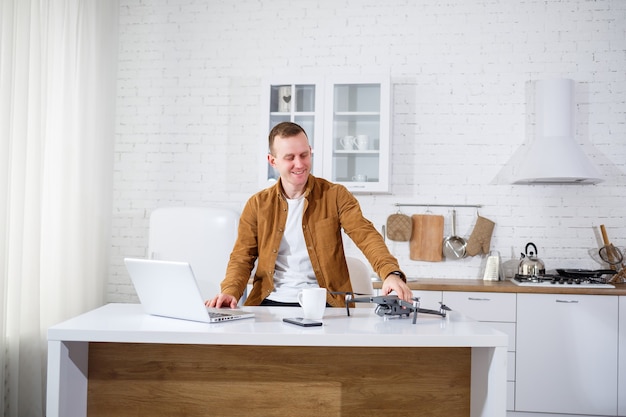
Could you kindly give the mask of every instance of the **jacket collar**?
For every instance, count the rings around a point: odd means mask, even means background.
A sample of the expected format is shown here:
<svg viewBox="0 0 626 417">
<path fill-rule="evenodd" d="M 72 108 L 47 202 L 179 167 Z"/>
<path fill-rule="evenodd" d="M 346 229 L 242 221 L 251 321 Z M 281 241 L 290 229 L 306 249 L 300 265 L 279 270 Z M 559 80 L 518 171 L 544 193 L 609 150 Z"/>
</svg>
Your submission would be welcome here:
<svg viewBox="0 0 626 417">
<path fill-rule="evenodd" d="M 309 174 L 303 195 L 304 199 L 308 199 L 308 196 L 312 193 L 315 182 L 315 177 L 311 174 Z M 287 199 L 282 184 L 282 179 L 279 177 L 276 184 L 274 185 L 277 196 L 285 200 Z"/>
</svg>

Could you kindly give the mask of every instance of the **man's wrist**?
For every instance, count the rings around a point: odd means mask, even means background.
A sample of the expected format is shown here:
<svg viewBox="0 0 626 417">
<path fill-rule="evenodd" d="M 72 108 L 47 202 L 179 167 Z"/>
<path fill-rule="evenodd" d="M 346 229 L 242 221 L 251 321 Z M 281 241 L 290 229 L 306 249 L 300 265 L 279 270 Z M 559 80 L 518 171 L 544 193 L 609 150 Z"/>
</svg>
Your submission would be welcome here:
<svg viewBox="0 0 626 417">
<path fill-rule="evenodd" d="M 406 277 L 404 273 L 400 271 L 393 271 L 389 273 L 389 275 L 393 275 L 397 276 L 401 279 L 406 283 Z"/>
</svg>

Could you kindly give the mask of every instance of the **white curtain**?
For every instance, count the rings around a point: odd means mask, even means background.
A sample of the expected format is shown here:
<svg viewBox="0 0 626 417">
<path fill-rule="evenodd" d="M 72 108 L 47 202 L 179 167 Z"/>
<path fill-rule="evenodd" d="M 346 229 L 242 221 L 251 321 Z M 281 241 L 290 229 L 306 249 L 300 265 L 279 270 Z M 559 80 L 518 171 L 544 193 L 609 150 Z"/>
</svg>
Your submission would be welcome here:
<svg viewBox="0 0 626 417">
<path fill-rule="evenodd" d="M 45 416 L 47 327 L 103 304 L 105 299 L 111 212 L 113 164 L 115 86 L 117 53 L 118 1 L 104 0 L 0 0 L 0 385 L 0 409 L 5 417 Z"/>
</svg>

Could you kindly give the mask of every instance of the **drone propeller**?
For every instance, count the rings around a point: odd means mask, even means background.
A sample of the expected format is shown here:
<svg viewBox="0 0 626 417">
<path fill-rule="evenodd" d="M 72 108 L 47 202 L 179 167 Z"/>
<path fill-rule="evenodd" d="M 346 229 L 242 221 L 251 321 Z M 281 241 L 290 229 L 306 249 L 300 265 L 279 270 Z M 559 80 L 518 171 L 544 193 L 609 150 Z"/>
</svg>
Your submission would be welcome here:
<svg viewBox="0 0 626 417">
<path fill-rule="evenodd" d="M 332 291 L 334 292 L 330 292 L 330 294 L 337 295 L 357 295 L 361 296 L 370 295 L 372 294 L 359 293 L 355 292 L 348 292 Z"/>
<path fill-rule="evenodd" d="M 347 316 L 350 316 L 350 303 L 353 303 L 358 301 L 360 301 L 354 297 L 357 296 L 365 296 L 369 297 L 373 296 L 371 294 L 367 294 L 354 292 L 339 292 L 335 291 L 337 292 L 330 292 L 331 294 L 344 295 L 345 295 L 346 301 L 346 308 Z"/>
</svg>

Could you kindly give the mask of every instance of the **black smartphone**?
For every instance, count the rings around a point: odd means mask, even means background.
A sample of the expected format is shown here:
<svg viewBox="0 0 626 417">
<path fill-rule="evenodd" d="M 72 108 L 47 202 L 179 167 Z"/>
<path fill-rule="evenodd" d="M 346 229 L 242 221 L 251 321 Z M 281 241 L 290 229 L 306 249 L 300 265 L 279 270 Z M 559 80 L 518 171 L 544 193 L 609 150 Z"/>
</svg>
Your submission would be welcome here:
<svg viewBox="0 0 626 417">
<path fill-rule="evenodd" d="M 309 319 L 307 319 L 300 317 L 296 317 L 294 318 L 283 318 L 283 321 L 289 323 L 294 324 L 299 326 L 308 327 L 322 326 L 323 324 L 322 322 Z"/>
</svg>

